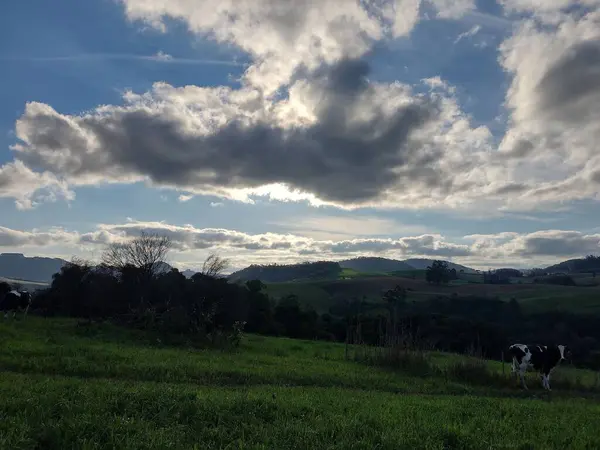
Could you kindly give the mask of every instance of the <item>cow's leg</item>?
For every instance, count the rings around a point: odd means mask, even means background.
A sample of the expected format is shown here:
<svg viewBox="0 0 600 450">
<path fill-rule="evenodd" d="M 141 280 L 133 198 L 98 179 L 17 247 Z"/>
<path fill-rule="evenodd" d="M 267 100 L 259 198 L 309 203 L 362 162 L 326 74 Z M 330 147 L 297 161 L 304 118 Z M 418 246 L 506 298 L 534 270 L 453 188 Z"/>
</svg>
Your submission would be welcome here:
<svg viewBox="0 0 600 450">
<path fill-rule="evenodd" d="M 521 366 L 520 370 L 519 371 L 520 378 L 524 389 L 527 390 L 528 390 L 527 386 L 525 382 L 525 368 Z"/>
<path fill-rule="evenodd" d="M 515 383 L 519 385 L 520 377 L 521 365 L 517 360 L 514 356 L 511 368 L 512 374 L 514 375 Z"/>
<path fill-rule="evenodd" d="M 540 373 L 541 381 L 542 381 L 542 385 L 543 389 L 546 389 L 546 377 L 544 373 L 542 373 L 544 372 Z"/>
<path fill-rule="evenodd" d="M 550 384 L 550 373 L 549 373 L 547 374 L 546 375 L 546 387 L 548 391 L 551 391 Z"/>
</svg>

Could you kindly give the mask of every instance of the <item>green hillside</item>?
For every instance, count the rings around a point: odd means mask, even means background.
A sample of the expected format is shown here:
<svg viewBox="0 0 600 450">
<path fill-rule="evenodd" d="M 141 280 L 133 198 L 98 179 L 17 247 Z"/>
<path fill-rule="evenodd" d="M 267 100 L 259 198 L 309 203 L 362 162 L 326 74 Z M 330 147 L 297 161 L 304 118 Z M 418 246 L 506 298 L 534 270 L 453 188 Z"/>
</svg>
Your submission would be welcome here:
<svg viewBox="0 0 600 450">
<path fill-rule="evenodd" d="M 537 312 L 551 310 L 562 310 L 574 312 L 600 314 L 600 286 L 564 286 L 526 282 L 519 284 L 481 284 L 480 276 L 467 274 L 462 281 L 456 280 L 447 285 L 436 285 L 425 282 L 424 271 L 407 271 L 389 275 L 350 275 L 345 279 L 337 280 L 289 283 L 267 283 L 267 293 L 275 299 L 288 295 L 296 295 L 302 303 L 308 304 L 320 312 L 326 312 L 331 305 L 341 300 L 360 299 L 364 297 L 370 302 L 379 302 L 383 293 L 387 290 L 399 285 L 407 289 L 407 301 L 421 301 L 436 296 L 476 296 L 500 299 L 506 301 L 517 300 L 526 312 Z"/>
<path fill-rule="evenodd" d="M 411 270 L 415 268 L 403 261 L 378 257 L 359 257 L 357 258 L 340 261 L 339 263 L 342 268 L 354 270 L 358 272 L 368 273 L 371 272 L 382 273 L 405 270 Z"/>
<path fill-rule="evenodd" d="M 366 277 L 373 276 L 377 277 L 386 276 L 424 277 L 425 269 L 434 262 L 429 259 L 414 259 L 405 261 L 376 257 L 360 257 L 337 262 L 327 261 L 307 262 L 303 263 L 282 265 L 283 264 L 252 265 L 231 274 L 228 278 L 232 281 L 245 281 L 258 279 L 264 282 L 286 282 L 331 280 Z M 457 273 L 464 272 L 459 275 L 481 277 L 473 269 L 453 263 L 447 262 L 449 269 L 455 269 Z"/>
<path fill-rule="evenodd" d="M 469 367 L 469 359 L 445 354 L 425 355 L 429 369 L 436 369 L 428 374 L 415 365 L 399 369 L 385 369 L 353 359 L 359 349 L 350 348 L 351 359 L 346 360 L 343 344 L 248 336 L 237 351 L 165 347 L 141 335 L 109 326 L 77 327 L 74 321 L 30 318 L 20 323 L 1 323 L 0 360 L 3 370 L 0 387 L 0 449 L 223 449 L 227 448 L 260 449 L 361 449 L 522 448 L 559 449 L 600 448 L 600 438 L 595 431 L 599 409 L 596 374 L 564 368 L 557 369 L 551 394 L 543 393 L 535 374 L 528 375 L 529 393 L 518 388 L 497 362 L 479 370 L 476 377 L 461 375 L 461 367 Z"/>
</svg>

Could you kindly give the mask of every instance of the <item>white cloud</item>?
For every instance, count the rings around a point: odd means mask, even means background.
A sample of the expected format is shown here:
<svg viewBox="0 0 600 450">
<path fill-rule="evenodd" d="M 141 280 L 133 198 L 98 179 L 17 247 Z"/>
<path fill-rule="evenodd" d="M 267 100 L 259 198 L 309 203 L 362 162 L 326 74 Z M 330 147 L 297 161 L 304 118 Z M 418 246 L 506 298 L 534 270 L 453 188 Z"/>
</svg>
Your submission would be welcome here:
<svg viewBox="0 0 600 450">
<path fill-rule="evenodd" d="M 475 0 L 430 0 L 432 4 L 436 7 L 438 11 L 437 13 L 438 17 L 443 18 L 447 18 L 456 19 L 462 17 L 465 13 L 470 12 L 476 9 Z"/>
<path fill-rule="evenodd" d="M 184 22 L 191 32 L 210 37 L 220 42 L 232 43 L 248 53 L 255 62 L 245 74 L 245 81 L 261 89 L 268 95 L 275 93 L 278 88 L 289 81 L 297 67 L 303 66 L 309 69 L 315 69 L 323 63 L 331 64 L 344 58 L 358 58 L 371 48 L 372 43 L 388 36 L 393 37 L 408 36 L 419 20 L 421 0 L 377 0 L 369 2 L 338 0 L 206 0 L 201 3 L 187 0 L 120 0 L 129 20 L 141 20 L 162 31 L 166 31 L 165 18 L 172 18 Z M 475 0 L 427 0 L 437 11 L 438 17 L 456 19 L 475 8 Z"/>
<path fill-rule="evenodd" d="M 508 130 L 501 145 L 499 154 L 507 165 L 512 167 L 513 181 L 523 183 L 515 186 L 515 191 L 523 194 L 514 202 L 526 207 L 542 202 L 556 203 L 585 198 L 598 198 L 600 162 L 596 150 L 596 144 L 600 138 L 600 123 L 597 119 L 600 112 L 600 9 L 587 12 L 562 13 L 557 24 L 540 23 L 536 18 L 525 21 L 512 37 L 501 45 L 501 64 L 514 77 L 506 98 L 511 113 Z M 547 12 L 555 12 L 566 6 L 566 2 L 555 2 L 551 8 L 550 2 L 543 8 L 537 2 L 520 2 L 523 8 L 527 6 L 544 17 Z M 598 2 L 587 2 L 590 6 Z"/>
<path fill-rule="evenodd" d="M 408 226 L 394 220 L 382 218 L 375 216 L 362 216 L 356 217 L 329 215 L 327 216 L 305 216 L 292 217 L 285 221 L 269 222 L 269 225 L 274 225 L 298 234 L 318 240 L 343 240 L 352 237 L 372 237 L 385 235 L 389 235 L 426 234 L 429 230 L 422 226 Z"/>
<path fill-rule="evenodd" d="M 0 198 L 14 198 L 17 208 L 21 210 L 30 209 L 36 206 L 40 203 L 50 202 L 54 202 L 61 198 L 69 201 L 74 199 L 74 194 L 68 187 L 67 183 L 61 180 L 51 173 L 46 171 L 41 173 L 37 173 L 28 168 L 21 160 L 16 160 L 0 167 Z"/>
<path fill-rule="evenodd" d="M 458 35 L 459 36 L 455 39 L 454 44 L 456 44 L 462 40 L 471 37 L 475 36 L 481 29 L 481 25 L 474 25 L 471 29 Z"/>
<path fill-rule="evenodd" d="M 575 231 L 547 230 L 526 234 L 507 232 L 494 235 L 472 235 L 451 241 L 438 234 L 422 234 L 397 238 L 351 237 L 339 239 L 316 239 L 297 234 L 264 233 L 260 234 L 250 234 L 228 229 L 198 228 L 191 225 L 176 226 L 162 222 L 142 222 L 131 220 L 123 224 L 100 224 L 94 231 L 83 233 L 57 228 L 41 230 L 19 231 L 0 226 L 0 247 L 5 251 L 34 252 L 39 255 L 60 253 L 63 257 L 99 255 L 104 247 L 111 242 L 120 242 L 139 235 L 141 231 L 154 232 L 170 237 L 174 244 L 171 260 L 183 262 L 188 266 L 194 262 L 201 263 L 208 253 L 216 250 L 220 254 L 231 259 L 236 268 L 255 263 L 290 263 L 309 260 L 335 260 L 370 255 L 402 259 L 420 257 L 448 259 L 477 268 L 497 267 L 510 265 L 520 267 L 550 264 L 569 258 L 579 257 L 600 252 L 600 234 L 587 234 Z"/>
<path fill-rule="evenodd" d="M 21 142 L 12 148 L 27 165 L 44 168 L 76 186 L 110 182 L 115 183 L 148 181 L 160 186 L 169 186 L 197 194 L 207 194 L 250 202 L 251 197 L 265 195 L 278 200 L 307 200 L 316 205 L 327 204 L 348 208 L 364 205 L 391 206 L 413 208 L 436 205 L 458 205 L 468 203 L 482 191 L 472 189 L 492 184 L 497 173 L 488 171 L 481 161 L 490 149 L 491 134 L 486 127 L 472 128 L 468 117 L 459 108 L 450 88 L 424 94 L 414 94 L 408 85 L 367 82 L 366 77 L 369 67 L 361 61 L 346 61 L 323 69 L 291 85 L 288 99 L 267 101 L 254 89 L 208 88 L 189 86 L 178 88 L 156 82 L 152 91 L 142 95 L 126 92 L 124 106 L 103 106 L 78 117 L 61 114 L 48 105 L 31 102 L 17 123 L 16 133 Z"/>
<path fill-rule="evenodd" d="M 173 57 L 169 54 L 165 53 L 162 51 L 158 51 L 154 57 L 156 60 L 161 61 L 169 61 L 173 60 Z"/>
<path fill-rule="evenodd" d="M 179 196 L 178 199 L 179 202 L 186 202 L 190 200 L 195 196 L 191 195 L 189 195 L 183 194 Z"/>
<path fill-rule="evenodd" d="M 164 31 L 167 18 L 181 20 L 193 33 L 237 46 L 252 59 L 239 88 L 186 86 L 178 88 L 159 81 L 148 93 L 125 92 L 123 105 L 104 105 L 78 115 L 63 114 L 45 103 L 29 102 L 16 125 L 15 161 L 0 167 L 0 196 L 16 199 L 20 207 L 32 207 L 43 200 L 73 199 L 73 187 L 99 184 L 144 182 L 185 192 L 179 199 L 206 194 L 250 203 L 261 196 L 280 201 L 306 201 L 316 206 L 331 205 L 347 209 L 363 207 L 419 209 L 432 208 L 509 211 L 557 208 L 574 199 L 599 198 L 600 158 L 595 151 L 600 135 L 598 70 L 600 66 L 600 0 L 503 0 L 504 11 L 517 14 L 521 24 L 502 45 L 500 63 L 513 80 L 506 96 L 509 128 L 497 150 L 489 128 L 473 125 L 472 118 L 461 109 L 453 87 L 436 75 L 422 81 L 432 89 L 423 95 L 407 84 L 369 81 L 369 68 L 363 59 L 376 42 L 409 35 L 420 19 L 424 3 L 435 8 L 439 18 L 483 18 L 471 0 L 411 0 L 360 2 L 329 0 L 275 1 L 233 0 L 196 2 L 187 0 L 120 0 L 129 19 L 142 21 Z M 153 59 L 172 62 L 178 60 L 160 51 Z M 505 26 L 507 20 L 487 18 L 489 23 Z M 477 23 L 467 34 L 478 33 Z"/>
</svg>

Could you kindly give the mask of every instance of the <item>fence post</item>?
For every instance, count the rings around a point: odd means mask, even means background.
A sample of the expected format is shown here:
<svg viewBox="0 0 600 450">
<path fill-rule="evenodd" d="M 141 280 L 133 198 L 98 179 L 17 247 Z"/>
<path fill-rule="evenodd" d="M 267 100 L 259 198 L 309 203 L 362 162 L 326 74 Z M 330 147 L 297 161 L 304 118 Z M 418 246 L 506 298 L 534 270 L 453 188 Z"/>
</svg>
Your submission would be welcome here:
<svg viewBox="0 0 600 450">
<path fill-rule="evenodd" d="M 502 362 L 502 372 L 504 378 L 505 376 L 505 364 L 504 351 L 501 352 Z"/>
</svg>

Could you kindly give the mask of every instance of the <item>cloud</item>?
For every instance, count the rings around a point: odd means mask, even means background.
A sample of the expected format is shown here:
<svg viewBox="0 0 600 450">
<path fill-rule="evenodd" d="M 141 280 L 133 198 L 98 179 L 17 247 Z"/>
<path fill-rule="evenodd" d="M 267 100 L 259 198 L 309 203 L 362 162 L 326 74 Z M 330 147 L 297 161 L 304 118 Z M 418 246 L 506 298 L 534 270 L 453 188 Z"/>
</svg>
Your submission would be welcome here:
<svg viewBox="0 0 600 450">
<path fill-rule="evenodd" d="M 22 163 L 22 161 L 17 160 L 0 166 L 0 198 L 14 198 L 16 206 L 19 210 L 31 209 L 41 203 L 50 202 L 54 202 L 61 198 L 69 201 L 74 199 L 74 194 L 68 187 L 67 183 L 60 180 L 52 173 L 45 171 L 41 173 L 36 173 Z"/>
<path fill-rule="evenodd" d="M 178 199 L 179 202 L 186 202 L 190 200 L 195 196 L 191 195 L 187 195 L 183 194 L 179 196 Z"/>
<path fill-rule="evenodd" d="M 575 199 L 599 199 L 600 158 L 595 151 L 600 134 L 598 81 L 600 25 L 599 0 L 503 0 L 504 12 L 519 23 L 500 47 L 500 64 L 512 81 L 505 97 L 509 126 L 498 147 L 489 127 L 477 125 L 461 108 L 455 88 L 434 74 L 422 82 L 431 88 L 424 93 L 416 86 L 374 80 L 367 59 L 378 43 L 408 36 L 431 7 L 440 20 L 485 18 L 499 28 L 510 21 L 476 12 L 474 1 L 408 0 L 341 3 L 337 0 L 264 1 L 240 0 L 193 2 L 185 0 L 119 0 L 129 21 L 142 21 L 165 33 L 170 18 L 181 22 L 196 35 L 241 48 L 251 60 L 237 88 L 225 87 L 173 86 L 159 81 L 146 93 L 125 92 L 122 105 L 103 105 L 80 114 L 62 114 L 50 105 L 30 101 L 16 124 L 15 160 L 0 168 L 0 196 L 15 198 L 22 207 L 32 207 L 44 199 L 73 198 L 72 188 L 103 183 L 146 183 L 185 192 L 184 196 L 207 195 L 252 203 L 259 196 L 281 201 L 300 201 L 349 209 L 364 207 L 417 209 L 430 208 L 511 211 L 558 208 Z M 178 59 L 160 52 L 148 58 L 170 64 Z M 22 190 L 17 172 L 36 181 Z M 476 34 L 476 26 L 466 33 Z"/>
<path fill-rule="evenodd" d="M 174 58 L 170 55 L 162 51 L 158 51 L 156 55 L 154 56 L 156 60 L 161 61 L 172 61 L 173 59 Z"/>
<path fill-rule="evenodd" d="M 458 35 L 459 36 L 455 39 L 454 44 L 456 44 L 462 40 L 471 37 L 475 36 L 481 29 L 481 25 L 474 25 L 471 29 Z"/>
<path fill-rule="evenodd" d="M 361 57 L 371 48 L 372 43 L 387 37 L 407 36 L 418 22 L 421 0 L 401 0 L 368 2 L 329 0 L 267 0 L 263 1 L 245 0 L 208 0 L 201 3 L 182 0 L 121 0 L 126 16 L 133 21 L 142 21 L 162 31 L 167 29 L 165 19 L 169 18 L 183 22 L 192 33 L 208 36 L 218 42 L 233 44 L 246 52 L 255 61 L 244 76 L 245 81 L 263 90 L 268 95 L 273 93 L 282 85 L 287 84 L 298 67 L 304 66 L 312 70 L 325 63 L 331 64 L 342 59 Z M 456 18 L 473 7 L 473 0 L 430 0 L 429 4 L 438 10 L 440 16 Z"/>
<path fill-rule="evenodd" d="M 303 199 L 345 207 L 376 204 L 389 204 L 412 207 L 432 201 L 442 202 L 452 195 L 468 197 L 470 188 L 490 181 L 479 160 L 489 148 L 490 132 L 484 127 L 472 128 L 451 93 L 435 92 L 416 94 L 407 85 L 369 82 L 368 77 L 370 67 L 365 61 L 351 59 L 324 66 L 306 74 L 291 86 L 287 99 L 268 101 L 252 88 L 203 88 L 192 86 L 177 88 L 157 82 L 151 92 L 141 95 L 125 93 L 125 106 L 104 106 L 80 116 L 62 115 L 46 104 L 29 102 L 22 117 L 17 121 L 16 134 L 22 143 L 12 146 L 18 158 L 29 167 L 42 167 L 75 186 L 109 182 L 120 183 L 146 180 L 160 186 L 168 186 L 198 194 L 208 194 L 246 201 L 253 195 L 267 195 L 285 200 Z"/>
<path fill-rule="evenodd" d="M 587 234 L 575 231 L 548 230 L 525 234 L 507 232 L 494 235 L 471 235 L 451 241 L 438 234 L 431 233 L 393 238 L 386 237 L 376 238 L 351 237 L 339 239 L 317 239 L 297 234 L 268 233 L 250 234 L 234 230 L 215 228 L 197 228 L 191 225 L 174 225 L 163 222 L 143 222 L 131 220 L 122 224 L 99 224 L 94 231 L 82 233 L 58 228 L 43 230 L 19 231 L 0 226 L 0 246 L 5 251 L 33 251 L 37 254 L 59 253 L 65 257 L 76 255 L 99 254 L 107 244 L 124 241 L 140 235 L 142 231 L 153 232 L 168 236 L 174 242 L 172 261 L 201 262 L 212 250 L 231 259 L 237 268 L 254 263 L 290 263 L 311 260 L 337 260 L 359 256 L 383 256 L 400 259 L 414 257 L 442 258 L 479 268 L 510 265 L 518 267 L 535 266 L 550 264 L 569 258 L 579 257 L 600 252 L 600 234 Z"/>
<path fill-rule="evenodd" d="M 75 234 L 63 230 L 59 228 L 52 228 L 47 231 L 37 231 L 39 230 L 25 231 L 15 230 L 0 226 L 0 247 L 19 247 L 23 246 L 36 247 L 45 247 L 55 245 L 60 245 L 73 243 Z"/>
<path fill-rule="evenodd" d="M 269 225 L 273 225 L 300 235 L 309 237 L 318 240 L 338 240 L 348 239 L 349 236 L 356 237 L 371 237 L 387 235 L 420 234 L 425 234 L 428 230 L 422 226 L 408 226 L 393 220 L 381 218 L 376 216 L 367 216 L 353 217 L 332 215 L 322 216 L 304 216 L 292 217 L 288 220 L 275 222 L 270 222 Z"/>
<path fill-rule="evenodd" d="M 465 13 L 470 12 L 476 9 L 475 0 L 431 0 L 431 2 L 437 10 L 437 16 L 441 18 L 449 18 L 456 19 L 462 17 Z"/>
<path fill-rule="evenodd" d="M 566 7 L 579 5 L 598 6 L 599 2 L 553 2 L 543 3 L 522 1 L 510 3 L 515 7 L 529 10 L 534 16 L 525 21 L 515 33 L 501 45 L 501 64 L 512 77 L 512 82 L 507 93 L 506 102 L 511 114 L 509 128 L 500 146 L 498 156 L 511 159 L 513 179 L 522 179 L 520 203 L 527 206 L 542 202 L 556 203 L 587 198 L 597 198 L 598 187 L 595 175 L 600 169 L 600 160 L 595 149 L 600 135 L 600 123 L 597 119 L 599 113 L 600 85 L 598 78 L 600 67 L 600 9 L 564 11 Z M 558 14 L 554 23 L 548 23 L 547 13 Z"/>
<path fill-rule="evenodd" d="M 573 231 L 558 231 L 551 230 L 532 233 L 522 240 L 522 254 L 526 256 L 541 255 L 547 256 L 578 255 L 585 255 L 589 253 L 597 253 L 600 249 L 600 235 L 584 235 L 581 233 Z"/>
<path fill-rule="evenodd" d="M 169 64 L 208 65 L 216 65 L 235 66 L 242 67 L 246 65 L 232 60 L 225 60 L 202 58 L 181 58 L 175 57 L 159 50 L 156 54 L 152 55 L 129 54 L 123 53 L 85 53 L 57 56 L 0 56 L 0 61 L 21 62 L 19 61 L 34 62 L 45 62 L 49 63 L 58 62 L 81 62 L 92 61 L 115 60 L 145 61 Z"/>
</svg>

